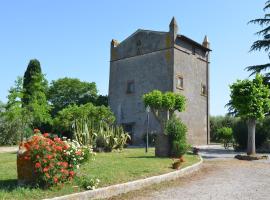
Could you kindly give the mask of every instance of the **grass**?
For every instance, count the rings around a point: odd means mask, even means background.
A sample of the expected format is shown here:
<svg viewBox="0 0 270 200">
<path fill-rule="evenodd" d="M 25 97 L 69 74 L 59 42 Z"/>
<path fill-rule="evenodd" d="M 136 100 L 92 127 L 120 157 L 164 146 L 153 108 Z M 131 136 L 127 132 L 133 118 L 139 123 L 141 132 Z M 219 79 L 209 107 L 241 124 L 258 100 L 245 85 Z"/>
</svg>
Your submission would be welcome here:
<svg viewBox="0 0 270 200">
<path fill-rule="evenodd" d="M 94 161 L 89 161 L 81 166 L 81 167 L 78 171 L 83 174 L 91 175 L 93 177 L 98 178 L 101 180 L 99 187 L 120 183 L 166 173 L 172 171 L 171 166 L 172 160 L 169 158 L 158 158 L 154 157 L 154 150 L 152 147 L 146 155 L 143 148 L 135 148 L 133 149 L 126 149 L 120 152 L 104 153 L 98 153 Z M 0 153 L 0 199 L 38 199 L 59 196 L 75 192 L 82 191 L 83 189 L 72 187 L 76 185 L 76 182 L 66 184 L 62 187 L 56 187 L 46 190 L 37 188 L 21 187 L 17 186 L 16 158 L 16 154 L 12 153 Z M 193 164 L 199 161 L 198 157 L 191 155 L 185 155 L 186 162 L 183 163 L 183 167 Z"/>
</svg>

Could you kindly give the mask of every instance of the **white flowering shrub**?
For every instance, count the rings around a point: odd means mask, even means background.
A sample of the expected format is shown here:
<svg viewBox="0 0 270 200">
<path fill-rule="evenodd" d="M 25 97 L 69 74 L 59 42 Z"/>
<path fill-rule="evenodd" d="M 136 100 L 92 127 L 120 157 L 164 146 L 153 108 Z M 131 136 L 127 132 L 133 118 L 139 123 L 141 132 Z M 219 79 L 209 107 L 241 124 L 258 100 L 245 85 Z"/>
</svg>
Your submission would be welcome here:
<svg viewBox="0 0 270 200">
<path fill-rule="evenodd" d="M 69 159 L 69 162 L 73 164 L 78 169 L 81 163 L 82 163 L 90 159 L 90 158 L 93 159 L 95 155 L 91 146 L 82 146 L 75 140 L 71 140 L 69 139 L 65 141 L 68 144 L 69 148 L 65 150 L 65 152 Z"/>
</svg>

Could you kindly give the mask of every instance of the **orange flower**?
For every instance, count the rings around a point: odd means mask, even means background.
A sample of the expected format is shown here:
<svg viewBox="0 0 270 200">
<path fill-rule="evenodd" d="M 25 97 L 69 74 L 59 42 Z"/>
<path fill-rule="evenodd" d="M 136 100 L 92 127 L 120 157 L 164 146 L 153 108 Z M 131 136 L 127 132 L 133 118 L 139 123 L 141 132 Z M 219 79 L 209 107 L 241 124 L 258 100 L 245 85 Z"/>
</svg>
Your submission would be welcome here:
<svg viewBox="0 0 270 200">
<path fill-rule="evenodd" d="M 49 133 L 44 133 L 43 135 L 44 137 L 48 137 L 49 135 Z"/>
<path fill-rule="evenodd" d="M 52 159 L 53 156 L 51 155 L 47 155 L 47 157 L 49 160 Z"/>
<path fill-rule="evenodd" d="M 35 168 L 40 168 L 41 166 L 42 165 L 38 162 L 35 164 Z"/>
<path fill-rule="evenodd" d="M 50 168 L 46 167 L 43 169 L 43 172 L 47 172 L 49 169 Z"/>
<path fill-rule="evenodd" d="M 57 183 L 58 181 L 58 180 L 55 176 L 54 178 L 54 182 Z"/>
</svg>

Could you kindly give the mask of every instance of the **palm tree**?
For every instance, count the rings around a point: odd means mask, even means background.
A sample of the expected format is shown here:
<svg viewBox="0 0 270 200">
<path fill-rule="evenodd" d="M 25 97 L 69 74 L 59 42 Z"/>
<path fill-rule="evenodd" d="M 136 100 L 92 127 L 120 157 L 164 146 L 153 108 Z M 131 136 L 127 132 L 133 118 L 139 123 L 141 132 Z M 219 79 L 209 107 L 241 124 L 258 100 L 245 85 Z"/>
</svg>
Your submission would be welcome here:
<svg viewBox="0 0 270 200">
<path fill-rule="evenodd" d="M 263 38 L 254 42 L 251 47 L 250 51 L 258 51 L 263 50 L 268 53 L 269 60 L 270 58 L 270 52 L 267 51 L 269 51 L 270 47 L 270 14 L 266 13 L 264 16 L 264 18 L 258 18 L 250 21 L 249 23 L 258 24 L 263 27 L 263 29 L 255 33 L 258 35 L 263 37 Z M 267 71 L 270 67 L 270 63 L 267 63 L 265 64 L 250 66 L 246 68 L 247 70 L 252 72 L 251 75 L 262 72 L 263 71 Z M 264 11 L 268 10 L 270 7 L 270 0 L 268 0 L 265 4 Z M 269 82 L 270 80 L 270 72 L 266 72 L 265 75 L 266 81 Z"/>
</svg>

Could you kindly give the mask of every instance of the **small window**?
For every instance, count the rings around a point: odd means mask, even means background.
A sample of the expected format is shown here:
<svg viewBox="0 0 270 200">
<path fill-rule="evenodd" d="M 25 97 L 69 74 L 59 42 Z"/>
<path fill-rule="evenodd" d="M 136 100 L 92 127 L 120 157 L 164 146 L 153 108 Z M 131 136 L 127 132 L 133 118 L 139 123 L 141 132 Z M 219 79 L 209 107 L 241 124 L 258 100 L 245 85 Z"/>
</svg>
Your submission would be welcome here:
<svg viewBox="0 0 270 200">
<path fill-rule="evenodd" d="M 201 84 L 201 95 L 206 96 L 207 96 L 207 89 L 205 84 Z"/>
<path fill-rule="evenodd" d="M 133 80 L 132 81 L 128 81 L 127 84 L 127 88 L 126 92 L 127 94 L 131 94 L 135 92 L 135 84 Z"/>
<path fill-rule="evenodd" d="M 183 81 L 183 77 L 181 75 L 177 75 L 176 80 L 176 88 L 181 89 L 183 89 L 183 83 L 184 85 Z"/>
<path fill-rule="evenodd" d="M 192 54 L 195 55 L 196 53 L 196 49 L 193 45 L 192 50 Z"/>
</svg>

